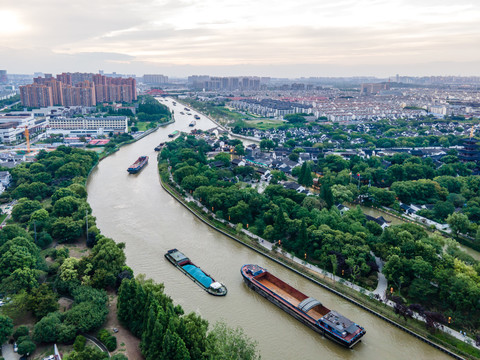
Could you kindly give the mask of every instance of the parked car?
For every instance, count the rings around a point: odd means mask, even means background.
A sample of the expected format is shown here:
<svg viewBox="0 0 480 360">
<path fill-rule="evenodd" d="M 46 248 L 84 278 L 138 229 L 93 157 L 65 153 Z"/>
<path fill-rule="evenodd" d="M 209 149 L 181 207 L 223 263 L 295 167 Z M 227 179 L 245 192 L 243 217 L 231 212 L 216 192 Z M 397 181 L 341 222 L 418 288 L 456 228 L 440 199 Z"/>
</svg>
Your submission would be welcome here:
<svg viewBox="0 0 480 360">
<path fill-rule="evenodd" d="M 16 352 L 18 352 L 18 346 L 16 342 L 15 342 L 13 347 L 13 351 Z"/>
</svg>

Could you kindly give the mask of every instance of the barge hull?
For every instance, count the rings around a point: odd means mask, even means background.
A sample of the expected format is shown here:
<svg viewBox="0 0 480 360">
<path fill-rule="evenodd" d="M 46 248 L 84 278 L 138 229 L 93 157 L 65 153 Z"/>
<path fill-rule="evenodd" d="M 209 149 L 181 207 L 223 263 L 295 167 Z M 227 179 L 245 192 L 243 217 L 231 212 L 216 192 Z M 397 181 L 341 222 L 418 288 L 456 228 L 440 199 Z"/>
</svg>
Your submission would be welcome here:
<svg viewBox="0 0 480 360">
<path fill-rule="evenodd" d="M 347 344 L 338 340 L 335 336 L 330 335 L 330 333 L 317 326 L 311 322 L 306 319 L 298 313 L 294 311 L 285 304 L 269 293 L 265 291 L 259 287 L 255 286 L 247 277 L 243 277 L 245 282 L 249 288 L 253 290 L 295 318 L 303 324 L 307 326 L 311 329 L 320 334 L 326 337 L 347 348 L 351 348 L 358 343 L 361 339 L 351 344 Z"/>
</svg>

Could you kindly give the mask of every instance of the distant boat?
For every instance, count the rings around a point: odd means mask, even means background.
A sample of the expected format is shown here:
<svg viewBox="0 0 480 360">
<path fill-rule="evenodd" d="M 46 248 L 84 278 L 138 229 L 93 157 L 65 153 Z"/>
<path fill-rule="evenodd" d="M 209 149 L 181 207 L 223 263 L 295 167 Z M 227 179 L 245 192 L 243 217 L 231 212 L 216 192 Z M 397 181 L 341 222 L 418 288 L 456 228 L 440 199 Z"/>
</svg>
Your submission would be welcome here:
<svg viewBox="0 0 480 360">
<path fill-rule="evenodd" d="M 191 260 L 182 253 L 176 249 L 171 249 L 163 256 L 168 260 L 175 266 L 192 280 L 198 285 L 210 294 L 217 296 L 225 296 L 227 293 L 227 288 L 223 284 L 216 281 L 209 275 L 202 270 L 190 261 Z"/>
<path fill-rule="evenodd" d="M 176 130 L 174 131 L 168 135 L 169 138 L 173 138 L 177 136 L 178 134 L 179 136 L 179 132 L 180 131 Z"/>
<path fill-rule="evenodd" d="M 194 127 L 196 125 L 196 121 L 194 120 L 192 121 L 191 121 L 189 125 L 190 127 Z"/>
<path fill-rule="evenodd" d="M 200 116 L 198 115 L 194 115 L 194 117 L 196 120 L 200 120 Z"/>
<path fill-rule="evenodd" d="M 147 156 L 140 156 L 127 170 L 130 174 L 134 174 L 139 172 L 141 170 L 147 165 L 149 157 Z"/>
<path fill-rule="evenodd" d="M 163 147 L 165 144 L 163 141 L 162 143 L 161 143 L 154 148 L 155 151 L 160 151 Z"/>
</svg>

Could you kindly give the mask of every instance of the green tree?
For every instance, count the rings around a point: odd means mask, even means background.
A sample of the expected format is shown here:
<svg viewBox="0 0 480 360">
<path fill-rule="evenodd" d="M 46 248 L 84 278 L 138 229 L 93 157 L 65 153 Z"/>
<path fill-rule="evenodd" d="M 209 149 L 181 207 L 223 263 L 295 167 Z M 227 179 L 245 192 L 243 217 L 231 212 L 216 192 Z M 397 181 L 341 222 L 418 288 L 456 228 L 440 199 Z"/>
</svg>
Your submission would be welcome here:
<svg viewBox="0 0 480 360">
<path fill-rule="evenodd" d="M 18 354 L 22 355 L 31 354 L 36 350 L 36 346 L 34 342 L 30 339 L 29 340 L 28 335 L 25 340 L 18 343 Z"/>
<path fill-rule="evenodd" d="M 90 302 L 83 302 L 75 306 L 65 314 L 65 324 L 74 326 L 78 331 L 84 332 L 88 332 L 92 330 L 98 329 L 105 321 L 108 311 L 106 307 L 98 306 L 97 304 Z"/>
<path fill-rule="evenodd" d="M 13 334 L 13 338 L 17 341 L 19 337 L 26 336 L 30 335 L 29 334 L 29 330 L 28 326 L 24 325 L 22 325 L 18 327 Z"/>
<path fill-rule="evenodd" d="M 17 268 L 11 275 L 7 277 L 2 281 L 1 288 L 5 293 L 16 293 L 22 290 L 29 291 L 38 286 L 38 280 L 37 282 L 38 275 L 36 271 L 32 269 L 28 268 Z"/>
<path fill-rule="evenodd" d="M 109 358 L 108 354 L 98 349 L 97 347 L 87 346 L 83 351 L 79 352 L 75 352 L 75 351 L 67 355 L 64 359 L 67 360 L 105 360 Z"/>
<path fill-rule="evenodd" d="M 29 296 L 28 301 L 28 306 L 30 310 L 34 313 L 37 318 L 41 318 L 52 312 L 58 310 L 59 306 L 57 299 L 57 294 L 52 291 L 48 284 L 43 283 L 38 287 L 32 290 Z"/>
<path fill-rule="evenodd" d="M 217 322 L 211 331 L 208 336 L 206 354 L 207 358 L 211 359 L 234 360 L 242 359 L 243 360 L 252 360 L 261 359 L 257 349 L 257 343 L 247 337 L 241 328 L 231 329 L 223 322 Z"/>
<path fill-rule="evenodd" d="M 455 211 L 455 207 L 454 206 L 451 202 L 445 201 L 439 201 L 435 203 L 433 210 L 436 219 L 442 222 L 450 215 Z"/>
<path fill-rule="evenodd" d="M 231 221 L 236 223 L 241 222 L 249 221 L 250 217 L 250 209 L 248 205 L 242 200 L 240 201 L 239 201 L 237 205 L 232 207 L 228 209 L 228 213 L 231 219 Z"/>
<path fill-rule="evenodd" d="M 466 215 L 461 213 L 456 212 L 449 215 L 448 216 L 446 220 L 456 237 L 460 233 L 464 233 L 464 234 L 468 232 L 470 226 L 470 222 L 467 216 Z"/>
<path fill-rule="evenodd" d="M 170 360 L 190 360 L 190 356 L 183 340 L 179 336 L 176 332 L 171 332 L 170 329 L 167 329 L 163 339 L 161 359 Z"/>
<path fill-rule="evenodd" d="M 61 322 L 60 318 L 60 314 L 56 312 L 51 312 L 46 316 L 36 323 L 33 330 L 33 338 L 36 342 L 41 343 L 45 343 L 56 342 L 58 335 L 58 327 L 60 326 Z"/>
<path fill-rule="evenodd" d="M 86 343 L 86 338 L 82 335 L 78 335 L 75 340 L 73 347 L 75 351 L 80 352 L 84 350 Z"/>
<path fill-rule="evenodd" d="M 325 183 L 321 185 L 320 196 L 320 198 L 324 200 L 326 204 L 329 209 L 333 206 L 334 202 L 334 199 L 332 191 L 330 185 L 329 185 Z"/>
<path fill-rule="evenodd" d="M 241 156 L 245 155 L 245 149 L 243 145 L 244 144 L 239 144 L 237 145 L 236 145 L 234 149 L 236 154 Z"/>
<path fill-rule="evenodd" d="M 29 200 L 25 198 L 21 198 L 18 202 L 12 209 L 12 217 L 15 221 L 20 222 L 26 222 L 30 219 L 30 215 L 37 210 L 43 209 L 39 201 L 33 200 Z"/>
<path fill-rule="evenodd" d="M 272 140 L 268 139 L 262 139 L 260 142 L 260 149 L 264 150 L 271 150 L 275 148 L 275 144 Z"/>
<path fill-rule="evenodd" d="M 12 319 L 7 316 L 0 314 L 0 341 L 2 344 L 6 341 L 8 337 L 12 335 L 13 327 L 13 323 Z"/>
<path fill-rule="evenodd" d="M 52 233 L 53 237 L 57 239 L 60 243 L 72 241 L 78 238 L 82 235 L 83 231 L 83 225 L 82 221 L 76 221 L 70 217 L 59 217 L 52 225 Z"/>
</svg>

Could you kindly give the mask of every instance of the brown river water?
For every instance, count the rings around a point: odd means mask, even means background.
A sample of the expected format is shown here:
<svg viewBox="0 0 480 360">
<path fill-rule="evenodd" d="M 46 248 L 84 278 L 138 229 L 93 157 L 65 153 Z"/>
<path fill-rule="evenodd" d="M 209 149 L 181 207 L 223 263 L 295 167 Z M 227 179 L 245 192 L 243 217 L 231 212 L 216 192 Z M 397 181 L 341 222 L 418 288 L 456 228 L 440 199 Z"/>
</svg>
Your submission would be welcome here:
<svg viewBox="0 0 480 360">
<path fill-rule="evenodd" d="M 102 233 L 118 242 L 126 243 L 127 264 L 138 274 L 142 273 L 158 282 L 165 283 L 165 292 L 169 295 L 188 312 L 194 311 L 212 323 L 222 319 L 231 327 L 241 326 L 250 338 L 258 342 L 258 347 L 264 360 L 293 359 L 307 360 L 330 359 L 446 359 L 448 356 L 365 311 L 215 231 L 200 221 L 161 188 L 156 163 L 155 145 L 168 140 L 167 135 L 175 130 L 190 131 L 189 123 L 193 120 L 194 110 L 190 117 L 179 102 L 174 108 L 171 100 L 162 101 L 175 111 L 176 122 L 160 129 L 135 143 L 123 147 L 116 153 L 102 161 L 92 173 L 88 182 L 88 199 Z M 306 294 L 319 300 L 327 307 L 336 310 L 364 327 L 367 332 L 362 341 L 352 350 L 345 349 L 311 330 L 247 287 L 243 282 L 239 268 L 246 263 L 258 264 Z M 227 286 L 228 294 L 224 297 L 216 297 L 209 295 L 169 263 L 164 257 L 165 252 L 172 248 L 177 248 L 184 253 L 197 265 Z M 141 155 L 149 155 L 149 163 L 139 174 L 129 175 L 125 169 Z M 200 114 L 201 120 L 196 121 L 196 129 L 211 129 L 216 125 Z"/>
</svg>

